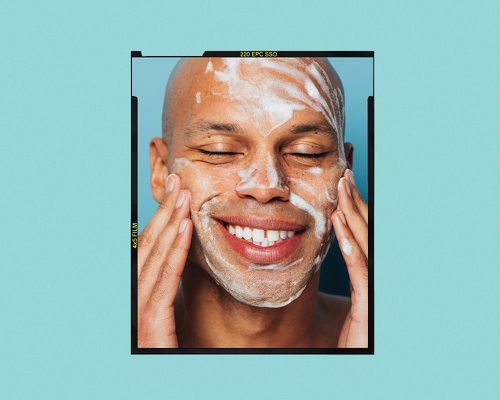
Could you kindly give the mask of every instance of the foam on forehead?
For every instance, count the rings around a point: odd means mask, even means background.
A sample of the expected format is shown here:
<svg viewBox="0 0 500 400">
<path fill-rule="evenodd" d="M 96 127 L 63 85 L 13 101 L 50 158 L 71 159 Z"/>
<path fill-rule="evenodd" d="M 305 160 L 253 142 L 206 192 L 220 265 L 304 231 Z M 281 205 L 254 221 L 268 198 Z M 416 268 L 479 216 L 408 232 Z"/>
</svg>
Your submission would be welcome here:
<svg viewBox="0 0 500 400">
<path fill-rule="evenodd" d="M 208 59 L 199 58 L 195 59 L 185 59 L 178 63 L 169 81 L 165 95 L 163 114 L 163 135 L 171 134 L 176 121 L 182 119 L 191 114 L 190 110 L 204 102 L 197 93 L 206 89 L 213 98 L 237 104 L 245 114 L 261 125 L 261 133 L 266 136 L 292 118 L 294 112 L 310 108 L 322 114 L 327 122 L 337 133 L 340 151 L 343 154 L 344 104 L 342 84 L 335 71 L 326 59 L 304 58 L 212 58 Z"/>
<path fill-rule="evenodd" d="M 268 135 L 272 131 L 285 123 L 292 117 L 295 110 L 302 110 L 309 107 L 323 114 L 326 120 L 339 135 L 343 135 L 343 96 L 340 81 L 336 80 L 334 85 L 323 67 L 317 61 L 309 59 L 291 59 L 227 58 L 222 60 L 221 65 L 212 70 L 216 80 L 226 85 L 228 99 L 241 105 L 249 115 L 258 121 L 270 120 L 270 126 L 268 130 L 263 130 L 264 135 Z"/>
</svg>

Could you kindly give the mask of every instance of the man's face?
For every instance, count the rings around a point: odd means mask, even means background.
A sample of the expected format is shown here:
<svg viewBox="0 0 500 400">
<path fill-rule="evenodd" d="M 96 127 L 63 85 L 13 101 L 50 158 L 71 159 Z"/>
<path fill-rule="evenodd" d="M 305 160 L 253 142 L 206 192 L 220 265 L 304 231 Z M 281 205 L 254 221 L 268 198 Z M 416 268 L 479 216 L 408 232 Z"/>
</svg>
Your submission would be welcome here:
<svg viewBox="0 0 500 400">
<path fill-rule="evenodd" d="M 168 147 L 168 170 L 181 176 L 183 186 L 191 192 L 191 214 L 195 229 L 189 260 L 203 268 L 236 299 L 247 304 L 266 307 L 282 307 L 298 297 L 319 267 L 329 247 L 332 235 L 329 217 L 336 206 L 337 184 L 346 166 L 341 134 L 343 129 L 343 102 L 341 89 L 324 63 L 309 59 L 211 59 L 186 60 L 177 68 L 174 79 L 169 87 L 166 99 Z"/>
</svg>

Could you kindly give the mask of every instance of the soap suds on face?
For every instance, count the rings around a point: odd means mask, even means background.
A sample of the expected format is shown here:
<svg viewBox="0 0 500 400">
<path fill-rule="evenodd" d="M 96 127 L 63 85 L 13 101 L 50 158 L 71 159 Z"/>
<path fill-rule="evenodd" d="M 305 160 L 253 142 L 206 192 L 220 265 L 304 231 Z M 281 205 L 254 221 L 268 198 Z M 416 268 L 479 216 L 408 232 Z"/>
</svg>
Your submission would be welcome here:
<svg viewBox="0 0 500 400">
<path fill-rule="evenodd" d="M 247 169 L 238 171 L 238 176 L 243 180 L 248 180 L 256 170 L 255 166 L 252 163 Z"/>
<path fill-rule="evenodd" d="M 325 200 L 335 205 L 335 208 L 338 202 L 338 198 L 330 193 L 330 191 L 327 187 L 324 192 Z"/>
<path fill-rule="evenodd" d="M 317 198 L 322 202 L 327 202 L 333 204 L 336 208 L 337 202 L 337 197 L 331 194 L 330 191 L 335 190 L 332 184 L 331 188 L 327 186 L 322 194 Z M 305 181 L 297 178 L 289 177 L 289 181 L 299 186 L 303 189 L 308 192 L 313 193 L 317 191 L 317 189 Z"/>
<path fill-rule="evenodd" d="M 214 70 L 213 66 L 212 61 L 209 60 L 206 67 L 205 72 L 205 74 L 209 74 L 208 73 L 213 71 Z"/>
<path fill-rule="evenodd" d="M 171 172 L 174 173 L 176 173 L 183 169 L 190 164 L 190 161 L 183 157 L 178 157 L 180 158 L 175 158 L 171 168 Z"/>
<path fill-rule="evenodd" d="M 291 177 L 289 177 L 288 180 L 296 185 L 300 186 L 301 188 L 310 193 L 314 193 L 315 192 L 315 188 L 307 182 L 297 178 Z"/>
<path fill-rule="evenodd" d="M 283 307 L 301 295 L 315 270 L 319 268 L 329 247 L 331 226 L 326 210 L 330 208 L 329 201 L 333 202 L 336 188 L 331 189 L 320 186 L 315 175 L 327 175 L 330 170 L 317 167 L 304 168 L 301 182 L 296 181 L 298 193 L 303 194 L 308 201 L 294 193 L 290 193 L 289 203 L 313 216 L 315 226 L 307 234 L 312 244 L 304 250 L 297 251 L 296 256 L 302 258 L 280 263 L 263 265 L 251 264 L 234 253 L 220 237 L 220 226 L 212 217 L 224 209 L 227 201 L 235 198 L 234 187 L 237 180 L 236 191 L 252 188 L 268 188 L 291 184 L 278 161 L 262 152 L 247 169 L 237 171 L 235 166 L 228 169 L 217 188 L 205 186 L 218 178 L 217 174 L 211 179 L 204 179 L 205 167 L 195 160 L 191 161 L 184 158 L 174 159 L 172 171 L 188 167 L 185 173 L 199 177 L 197 187 L 206 189 L 203 193 L 210 194 L 209 200 L 202 204 L 196 203 L 195 211 L 191 210 L 193 220 L 200 236 L 201 247 L 197 248 L 203 253 L 198 263 L 213 276 L 215 281 L 240 302 L 261 307 Z M 255 129 L 265 137 L 292 118 L 295 112 L 308 108 L 318 111 L 319 115 L 338 132 L 338 141 L 342 144 L 343 122 L 340 116 L 343 109 L 341 89 L 333 87 L 326 73 L 319 63 L 313 68 L 300 59 L 252 60 L 232 59 L 222 60 L 220 66 L 215 60 L 206 62 L 205 74 L 214 73 L 207 78 L 218 80 L 202 94 L 194 86 L 189 100 L 205 106 L 212 100 L 232 101 L 236 111 L 255 119 Z M 244 66 L 252 63 L 262 67 L 262 73 L 247 75 L 248 69 Z M 218 189 L 222 189 L 227 197 L 215 198 Z M 220 205 L 210 209 L 218 200 Z M 226 192 L 228 181 L 232 187 Z M 200 73 L 204 74 L 202 62 Z M 304 193 L 314 193 L 310 197 Z"/>
<path fill-rule="evenodd" d="M 312 205 L 307 202 L 301 197 L 290 191 L 290 196 L 289 201 L 297 207 L 307 212 L 314 218 L 315 222 L 315 233 L 317 238 L 321 238 L 325 232 L 326 226 L 325 218 L 323 214 L 319 211 L 315 209 Z"/>
<path fill-rule="evenodd" d="M 302 262 L 303 258 L 301 258 L 287 264 L 283 263 L 267 264 L 250 264 L 248 268 L 250 270 L 266 270 L 281 271 L 286 270 L 299 263 Z"/>
<path fill-rule="evenodd" d="M 269 185 L 272 189 L 273 188 L 279 187 L 279 178 L 277 170 L 276 170 L 272 156 L 269 156 L 268 161 L 268 179 Z"/>
<path fill-rule="evenodd" d="M 258 178 L 257 169 L 254 164 L 250 165 L 247 169 L 238 171 L 237 174 L 241 179 L 238 183 L 236 187 L 236 191 L 239 191 L 256 188 L 282 188 L 282 184 L 277 170 L 274 163 L 272 156 L 269 156 L 267 164 L 267 185 L 261 185 L 257 182 Z"/>
<path fill-rule="evenodd" d="M 294 110 L 303 110 L 308 106 L 321 113 L 337 133 L 339 143 L 342 143 L 343 127 L 343 121 L 339 121 L 338 116 L 343 117 L 343 113 L 332 113 L 332 106 L 334 102 L 338 102 L 338 91 L 333 89 L 329 80 L 323 78 L 326 74 L 318 63 L 314 62 L 308 66 L 302 60 L 288 59 L 246 59 L 228 58 L 223 61 L 225 67 L 221 70 L 214 70 L 216 79 L 226 84 L 228 91 L 228 97 L 241 105 L 246 112 L 258 121 L 265 121 L 270 118 L 271 128 L 262 134 L 266 136 L 293 117 Z M 292 78 L 292 82 L 275 75 L 270 79 L 263 78 L 258 85 L 244 78 L 241 74 L 241 67 L 252 64 L 262 69 L 264 75 L 266 70 L 277 71 L 281 74 Z M 305 67 L 306 73 L 299 69 Z M 321 93 L 316 84 L 320 85 Z M 342 148 L 340 152 L 343 157 Z"/>
<path fill-rule="evenodd" d="M 349 241 L 344 237 L 342 237 L 341 242 L 342 251 L 348 256 L 350 256 L 352 253 L 352 247 Z"/>
<path fill-rule="evenodd" d="M 280 308 L 285 306 L 289 304 L 300 296 L 307 286 L 308 285 L 304 285 L 300 290 L 293 295 L 287 300 L 283 302 L 279 303 L 263 302 L 259 303 L 260 308 L 261 307 L 274 308 Z"/>
<path fill-rule="evenodd" d="M 209 240 L 203 241 L 202 252 L 209 270 L 215 281 L 237 300 L 243 303 L 258 307 L 275 308 L 284 307 L 299 297 L 305 289 L 309 281 L 306 275 L 299 275 L 298 279 L 287 280 L 283 274 L 288 275 L 296 265 L 305 262 L 302 258 L 288 263 L 280 263 L 264 265 L 250 264 L 247 268 L 247 272 L 239 272 L 237 267 L 224 257 L 217 243 L 210 239 L 215 237 L 215 226 L 211 221 L 211 215 L 214 207 L 220 208 L 221 199 L 214 197 L 202 204 L 199 212 L 191 211 L 195 228 L 203 230 Z M 253 274 L 265 274 L 255 278 L 251 278 Z"/>
<path fill-rule="evenodd" d="M 202 171 L 191 161 L 183 157 L 175 158 L 170 171 L 177 174 L 181 173 L 184 169 L 189 168 L 191 172 L 195 174 L 202 175 Z M 198 185 L 197 189 L 203 192 L 208 192 L 213 190 L 213 185 L 222 183 L 222 179 L 215 179 L 211 180 L 201 179 L 198 181 Z"/>
<path fill-rule="evenodd" d="M 321 175 L 323 171 L 323 169 L 319 167 L 311 167 L 310 169 L 309 167 L 309 172 L 311 172 L 313 174 L 317 175 Z"/>
<path fill-rule="evenodd" d="M 256 169 L 254 165 L 252 163 L 247 169 L 238 171 L 237 173 L 238 175 L 241 179 L 238 183 L 236 187 L 236 191 L 240 191 L 245 190 L 256 187 L 256 174 L 255 176 Z"/>
</svg>

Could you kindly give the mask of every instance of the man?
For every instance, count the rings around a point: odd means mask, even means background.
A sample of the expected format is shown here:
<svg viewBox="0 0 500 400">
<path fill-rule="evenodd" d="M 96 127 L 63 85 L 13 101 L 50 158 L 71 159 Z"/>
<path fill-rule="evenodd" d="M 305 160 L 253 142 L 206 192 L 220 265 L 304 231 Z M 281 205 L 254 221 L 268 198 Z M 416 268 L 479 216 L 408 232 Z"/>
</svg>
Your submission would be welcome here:
<svg viewBox="0 0 500 400">
<path fill-rule="evenodd" d="M 148 348 L 269 347 L 301 348 L 368 347 L 368 209 L 356 187 L 351 171 L 353 146 L 344 142 L 344 106 L 342 85 L 338 76 L 326 59 L 263 59 L 199 58 L 180 61 L 171 77 L 166 92 L 163 113 L 163 137 L 152 139 L 150 146 L 151 191 L 160 206 L 139 237 L 138 266 L 138 347 Z M 318 292 L 319 269 L 335 233 L 348 269 L 351 286 L 351 299 Z"/>
</svg>

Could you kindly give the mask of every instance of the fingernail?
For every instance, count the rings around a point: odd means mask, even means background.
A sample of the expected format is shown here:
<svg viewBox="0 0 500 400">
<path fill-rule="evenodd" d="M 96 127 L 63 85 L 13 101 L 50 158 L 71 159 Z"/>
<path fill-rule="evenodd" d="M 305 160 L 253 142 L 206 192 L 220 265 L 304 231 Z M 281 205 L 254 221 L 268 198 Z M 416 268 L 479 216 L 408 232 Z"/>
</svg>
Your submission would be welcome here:
<svg viewBox="0 0 500 400">
<path fill-rule="evenodd" d="M 169 175 L 167 178 L 167 187 L 166 189 L 167 193 L 173 192 L 172 191 L 174 187 L 174 183 L 173 175 Z"/>
<path fill-rule="evenodd" d="M 188 219 L 184 219 L 180 224 L 179 229 L 179 234 L 183 232 L 186 228 L 188 221 Z"/>
<path fill-rule="evenodd" d="M 357 186 L 356 185 L 354 177 L 354 174 L 352 170 L 348 169 L 346 170 L 346 174 L 350 182 L 353 186 Z"/>
<path fill-rule="evenodd" d="M 346 225 L 346 219 L 344 213 L 340 210 L 338 210 L 338 215 L 344 225 Z"/>
<path fill-rule="evenodd" d="M 184 201 L 186 197 L 186 193 L 181 191 L 178 196 L 176 204 L 176 208 L 180 208 L 184 202 Z"/>
</svg>

